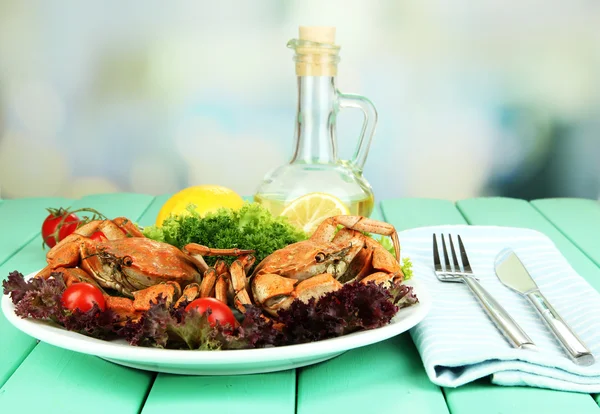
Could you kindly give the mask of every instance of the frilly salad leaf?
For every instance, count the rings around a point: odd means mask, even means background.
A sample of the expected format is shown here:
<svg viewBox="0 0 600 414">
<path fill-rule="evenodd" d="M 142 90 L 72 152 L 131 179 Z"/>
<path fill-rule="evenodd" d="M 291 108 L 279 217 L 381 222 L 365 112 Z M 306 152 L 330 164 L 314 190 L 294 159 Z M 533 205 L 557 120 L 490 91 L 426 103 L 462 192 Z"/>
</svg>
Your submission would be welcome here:
<svg viewBox="0 0 600 414">
<path fill-rule="evenodd" d="M 15 271 L 10 273 L 7 279 L 2 282 L 4 294 L 9 295 L 15 306 L 15 313 L 22 318 L 30 317 L 34 319 L 50 320 L 63 326 L 69 330 L 79 332 L 96 338 L 109 339 L 117 336 L 114 330 L 117 319 L 116 315 L 110 310 L 102 311 L 96 304 L 89 312 L 82 312 L 78 311 L 72 312 L 64 308 L 61 303 L 61 297 L 66 287 L 61 273 L 52 273 L 50 279 L 34 278 L 26 282 L 21 273 Z"/>
<path fill-rule="evenodd" d="M 388 324 L 400 308 L 410 306 L 418 302 L 411 287 L 403 284 L 386 289 L 372 282 L 367 284 L 357 282 L 345 284 L 340 290 L 326 294 L 318 300 L 312 299 L 307 303 L 296 301 L 287 309 L 278 314 L 277 325 L 269 318 L 263 317 L 260 309 L 249 305 L 238 327 L 222 326 L 211 327 L 208 321 L 208 313 L 200 314 L 197 310 L 185 311 L 186 301 L 177 308 L 168 305 L 162 296 L 136 321 L 129 320 L 123 325 L 110 310 L 102 311 L 96 306 L 88 312 L 69 312 L 62 307 L 59 299 L 65 288 L 61 275 L 57 273 L 49 280 L 35 279 L 24 281 L 22 273 L 12 272 L 3 284 L 4 294 L 10 295 L 19 316 L 53 321 L 71 330 L 100 339 L 125 338 L 131 345 L 161 348 L 215 350 L 261 348 L 297 344 L 337 337 L 352 332 L 377 328 Z"/>
<path fill-rule="evenodd" d="M 313 297 L 307 304 L 297 300 L 293 302 L 289 308 L 278 313 L 278 320 L 284 324 L 283 332 L 288 343 L 296 344 L 321 340 L 335 337 L 358 331 L 372 329 L 387 325 L 400 309 L 419 302 L 409 285 L 400 285 L 391 290 L 385 289 L 373 282 L 366 284 L 359 282 L 344 284 L 341 289 L 327 294 L 316 301 Z"/>
<path fill-rule="evenodd" d="M 412 269 L 413 265 L 409 257 L 403 257 L 401 266 L 404 276 L 404 280 L 407 280 L 413 277 L 413 271 Z"/>
<path fill-rule="evenodd" d="M 167 306 L 164 298 L 160 296 L 155 304 L 137 321 L 128 321 L 120 333 L 133 345 L 163 348 L 211 350 L 221 349 L 221 345 L 218 339 L 218 330 L 211 327 L 208 321 L 208 314 L 200 314 L 196 309 L 183 313 L 184 307 L 174 309 Z"/>
</svg>

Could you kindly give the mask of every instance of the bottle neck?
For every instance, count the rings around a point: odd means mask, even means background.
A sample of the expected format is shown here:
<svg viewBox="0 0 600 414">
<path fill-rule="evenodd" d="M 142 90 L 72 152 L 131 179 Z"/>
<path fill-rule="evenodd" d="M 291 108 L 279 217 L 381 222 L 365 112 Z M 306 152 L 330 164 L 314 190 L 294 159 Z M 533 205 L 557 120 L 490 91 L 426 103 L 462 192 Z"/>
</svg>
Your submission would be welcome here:
<svg viewBox="0 0 600 414">
<path fill-rule="evenodd" d="M 298 100 L 295 129 L 295 134 L 296 147 L 291 163 L 332 163 L 336 161 L 336 153 L 335 130 L 337 111 L 337 99 L 334 76 L 298 76 Z"/>
</svg>

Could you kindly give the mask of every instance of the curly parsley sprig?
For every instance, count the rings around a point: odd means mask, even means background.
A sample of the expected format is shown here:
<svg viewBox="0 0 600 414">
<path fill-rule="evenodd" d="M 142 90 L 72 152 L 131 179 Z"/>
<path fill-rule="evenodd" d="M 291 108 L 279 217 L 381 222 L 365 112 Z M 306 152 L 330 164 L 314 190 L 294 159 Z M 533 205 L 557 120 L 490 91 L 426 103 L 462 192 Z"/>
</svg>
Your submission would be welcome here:
<svg viewBox="0 0 600 414">
<path fill-rule="evenodd" d="M 180 248 L 189 243 L 198 243 L 213 248 L 235 248 L 255 250 L 256 264 L 271 253 L 288 245 L 306 239 L 307 234 L 288 223 L 286 217 L 275 217 L 264 207 L 257 203 L 247 203 L 237 210 L 222 208 L 215 212 L 202 217 L 194 211 L 193 204 L 188 207 L 188 215 L 171 216 L 166 219 L 160 227 L 156 226 L 145 227 L 143 232 L 146 237 L 171 244 Z M 214 264 L 216 258 L 206 257 L 208 265 Z M 229 257 L 219 257 L 230 264 L 235 258 Z"/>
</svg>

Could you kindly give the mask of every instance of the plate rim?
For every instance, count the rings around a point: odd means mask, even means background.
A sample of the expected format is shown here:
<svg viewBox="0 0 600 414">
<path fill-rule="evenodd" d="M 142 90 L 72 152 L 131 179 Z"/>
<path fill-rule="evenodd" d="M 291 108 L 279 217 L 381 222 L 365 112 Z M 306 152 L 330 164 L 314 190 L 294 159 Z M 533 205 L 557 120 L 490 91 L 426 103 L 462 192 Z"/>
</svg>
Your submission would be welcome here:
<svg viewBox="0 0 600 414">
<path fill-rule="evenodd" d="M 114 360 L 160 364 L 171 364 L 184 363 L 196 366 L 211 366 L 224 364 L 228 365 L 252 361 L 257 362 L 268 358 L 271 362 L 278 361 L 288 361 L 292 358 L 309 357 L 315 358 L 321 355 L 339 353 L 380 342 L 407 331 L 422 321 L 426 316 L 431 308 L 432 299 L 424 284 L 417 280 L 417 275 L 403 283 L 413 287 L 419 302 L 409 307 L 400 309 L 389 324 L 382 327 L 361 331 L 323 340 L 299 344 L 263 348 L 213 351 L 202 350 L 168 349 L 137 346 L 99 339 L 68 330 L 50 322 L 19 317 L 14 312 L 14 306 L 9 296 L 3 294 L 1 306 L 2 311 L 9 322 L 20 331 L 38 340 L 54 346 L 76 352 Z M 26 280 L 38 273 L 33 272 L 25 276 Z"/>
</svg>

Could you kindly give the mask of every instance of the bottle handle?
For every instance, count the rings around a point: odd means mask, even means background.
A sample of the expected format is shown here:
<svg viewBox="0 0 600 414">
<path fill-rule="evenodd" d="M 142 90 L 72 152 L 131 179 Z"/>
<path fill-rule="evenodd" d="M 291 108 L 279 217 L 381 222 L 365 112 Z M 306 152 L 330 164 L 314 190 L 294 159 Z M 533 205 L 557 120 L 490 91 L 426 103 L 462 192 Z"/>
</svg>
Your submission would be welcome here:
<svg viewBox="0 0 600 414">
<path fill-rule="evenodd" d="M 368 155 L 369 150 L 376 127 L 378 116 L 377 111 L 373 103 L 368 99 L 362 96 L 354 94 L 344 94 L 338 91 L 337 91 L 339 107 L 342 108 L 357 108 L 361 109 L 364 115 L 364 120 L 360 134 L 357 147 L 351 162 L 362 171 Z"/>
</svg>

